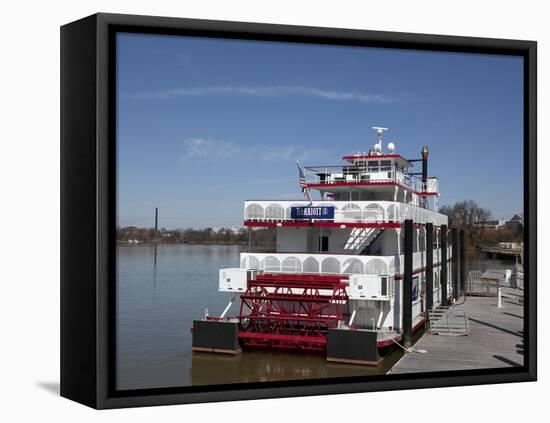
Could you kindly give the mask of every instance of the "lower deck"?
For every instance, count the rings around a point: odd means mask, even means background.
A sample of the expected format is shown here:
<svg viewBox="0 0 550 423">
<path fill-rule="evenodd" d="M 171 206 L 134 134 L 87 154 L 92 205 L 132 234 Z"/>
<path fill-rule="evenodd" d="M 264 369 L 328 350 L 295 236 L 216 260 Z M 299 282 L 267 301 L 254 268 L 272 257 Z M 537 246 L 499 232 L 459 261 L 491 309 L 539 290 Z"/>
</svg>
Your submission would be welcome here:
<svg viewBox="0 0 550 423">
<path fill-rule="evenodd" d="M 294 273 L 265 273 L 258 269 L 221 269 L 220 274 L 220 290 L 230 293 L 231 300 L 221 317 L 207 317 L 205 321 L 196 321 L 194 326 L 197 331 L 194 351 L 205 351 L 239 353 L 241 349 L 270 349 L 325 353 L 328 360 L 361 364 L 378 365 L 382 359 L 379 351 L 398 343 L 405 336 L 407 327 L 414 332 L 425 323 L 427 293 L 425 289 L 424 271 L 420 270 L 411 279 L 410 293 L 405 295 L 404 280 L 400 275 L 337 275 Z M 237 298 L 240 306 L 235 320 L 226 318 L 226 313 Z M 434 289 L 432 303 L 436 308 L 441 302 L 444 290 Z M 405 296 L 409 295 L 409 321 L 404 317 L 406 304 Z M 229 343 L 221 343 L 222 334 Z M 449 283 L 447 290 L 451 292 Z"/>
</svg>

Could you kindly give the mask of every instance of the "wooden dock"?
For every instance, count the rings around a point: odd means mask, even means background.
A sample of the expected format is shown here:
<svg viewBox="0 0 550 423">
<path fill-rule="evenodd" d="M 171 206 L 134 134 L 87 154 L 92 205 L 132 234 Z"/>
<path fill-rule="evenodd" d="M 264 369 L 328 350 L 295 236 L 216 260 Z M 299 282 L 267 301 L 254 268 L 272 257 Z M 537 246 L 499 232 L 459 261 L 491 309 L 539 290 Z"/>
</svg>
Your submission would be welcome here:
<svg viewBox="0 0 550 423">
<path fill-rule="evenodd" d="M 523 291 L 519 289 L 503 288 L 502 308 L 497 308 L 497 297 L 467 297 L 466 302 L 456 307 L 464 310 L 469 318 L 469 336 L 453 336 L 425 334 L 413 347 L 418 350 L 427 350 L 426 353 L 409 353 L 404 355 L 388 373 L 395 374 L 436 371 L 482 369 L 486 368 L 515 367 L 523 365 Z M 459 303 L 464 300 L 460 298 Z"/>
</svg>

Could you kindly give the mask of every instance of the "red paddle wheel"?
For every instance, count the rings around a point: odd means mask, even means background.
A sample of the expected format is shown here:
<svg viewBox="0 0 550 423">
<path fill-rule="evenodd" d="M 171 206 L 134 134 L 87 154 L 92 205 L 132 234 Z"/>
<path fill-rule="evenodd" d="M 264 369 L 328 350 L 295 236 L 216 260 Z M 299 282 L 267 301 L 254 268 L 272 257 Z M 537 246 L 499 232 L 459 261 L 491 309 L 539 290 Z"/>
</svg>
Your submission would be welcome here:
<svg viewBox="0 0 550 423">
<path fill-rule="evenodd" d="M 239 317 L 240 332 L 239 338 L 244 347 L 286 349 L 324 352 L 326 345 L 326 336 L 329 328 L 336 328 L 347 310 L 348 297 L 346 292 L 347 278 L 341 276 L 290 274 L 262 274 L 249 281 L 245 293 L 241 295 L 241 305 Z"/>
</svg>

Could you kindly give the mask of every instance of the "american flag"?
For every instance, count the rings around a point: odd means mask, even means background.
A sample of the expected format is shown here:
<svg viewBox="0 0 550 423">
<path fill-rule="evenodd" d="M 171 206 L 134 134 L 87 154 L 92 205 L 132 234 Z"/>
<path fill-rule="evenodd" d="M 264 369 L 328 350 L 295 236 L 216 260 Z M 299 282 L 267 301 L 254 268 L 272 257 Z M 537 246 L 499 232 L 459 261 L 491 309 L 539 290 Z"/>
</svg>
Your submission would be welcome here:
<svg viewBox="0 0 550 423">
<path fill-rule="evenodd" d="M 298 167 L 299 173 L 299 181 L 300 187 L 304 195 L 307 189 L 307 186 L 305 176 L 302 167 L 301 167 L 299 162 L 296 162 Z"/>
<path fill-rule="evenodd" d="M 304 193 L 307 188 L 305 177 L 302 169 L 300 167 L 300 175 L 299 180 L 300 186 L 302 190 Z"/>
<path fill-rule="evenodd" d="M 299 172 L 299 181 L 300 187 L 305 197 L 311 202 L 313 202 L 312 201 L 306 181 L 304 173 L 302 167 L 301 167 L 299 162 L 297 160 L 297 164 Z"/>
</svg>

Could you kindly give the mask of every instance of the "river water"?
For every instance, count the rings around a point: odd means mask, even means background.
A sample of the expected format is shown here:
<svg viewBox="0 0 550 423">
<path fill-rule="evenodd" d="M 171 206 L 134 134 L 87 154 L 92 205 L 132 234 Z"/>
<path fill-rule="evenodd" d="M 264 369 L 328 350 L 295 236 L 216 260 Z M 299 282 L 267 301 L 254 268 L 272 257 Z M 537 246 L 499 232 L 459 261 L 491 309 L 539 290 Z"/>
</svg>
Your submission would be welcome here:
<svg viewBox="0 0 550 423">
<path fill-rule="evenodd" d="M 191 348 L 191 330 L 193 320 L 202 318 L 207 307 L 211 315 L 220 315 L 229 300 L 228 294 L 218 292 L 218 268 L 238 267 L 241 246 L 228 246 L 169 244 L 152 245 L 148 244 L 126 245 L 121 243 L 117 248 L 117 389 L 136 389 L 234 383 L 384 374 L 403 356 L 400 350 L 396 349 L 387 356 L 381 366 L 375 367 L 330 363 L 326 362 L 323 356 L 274 352 L 247 352 L 236 357 L 202 353 L 192 353 Z M 491 268 L 513 267 L 513 263 L 475 259 L 468 261 L 468 267 L 483 270 Z M 237 300 L 229 311 L 230 317 L 239 313 Z"/>
</svg>

